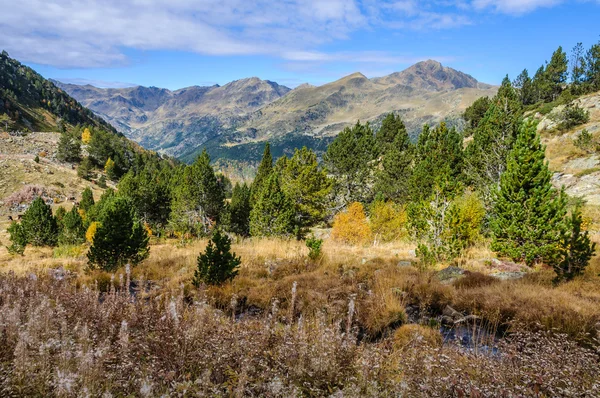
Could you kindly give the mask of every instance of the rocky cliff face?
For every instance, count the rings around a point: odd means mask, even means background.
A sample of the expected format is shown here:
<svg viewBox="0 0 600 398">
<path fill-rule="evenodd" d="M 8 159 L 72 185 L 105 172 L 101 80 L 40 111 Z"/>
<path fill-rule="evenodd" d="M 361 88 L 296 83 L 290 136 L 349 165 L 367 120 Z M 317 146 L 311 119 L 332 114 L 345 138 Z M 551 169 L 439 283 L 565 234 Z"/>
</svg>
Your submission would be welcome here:
<svg viewBox="0 0 600 398">
<path fill-rule="evenodd" d="M 436 123 L 445 120 L 452 124 L 461 124 L 460 113 L 480 96 L 495 95 L 496 88 L 479 82 L 469 75 L 444 66 L 435 61 L 425 61 L 414 65 L 404 71 L 378 78 L 369 79 L 360 73 L 355 73 L 331 83 L 320 86 L 302 85 L 293 90 L 276 83 L 255 78 L 241 79 L 222 86 L 200 87 L 195 86 L 173 91 L 151 87 L 138 87 L 122 89 L 100 89 L 93 87 L 61 84 L 62 88 L 130 137 L 146 147 L 188 159 L 202 147 L 207 147 L 215 157 L 236 159 L 255 152 L 243 148 L 268 140 L 275 142 L 275 152 L 285 152 L 300 144 L 320 148 L 346 126 L 354 124 L 359 120 L 377 125 L 386 113 L 393 112 L 401 114 L 412 134 L 416 135 L 424 123 Z"/>
</svg>

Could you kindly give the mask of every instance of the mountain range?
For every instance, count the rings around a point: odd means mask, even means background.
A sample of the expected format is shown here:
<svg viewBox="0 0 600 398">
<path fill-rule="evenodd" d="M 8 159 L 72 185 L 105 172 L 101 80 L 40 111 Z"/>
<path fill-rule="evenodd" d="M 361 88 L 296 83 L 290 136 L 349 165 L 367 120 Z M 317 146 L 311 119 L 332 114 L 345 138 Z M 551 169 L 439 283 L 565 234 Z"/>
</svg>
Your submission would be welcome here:
<svg viewBox="0 0 600 398">
<path fill-rule="evenodd" d="M 471 76 L 431 60 L 418 63 L 401 72 L 370 79 L 358 72 L 319 87 L 305 84 L 292 89 L 267 80 L 254 77 L 234 81 L 222 86 L 194 86 L 174 91 L 155 87 L 99 88 L 89 85 L 81 86 L 53 81 L 56 85 L 111 124 L 119 131 L 148 149 L 159 151 L 189 161 L 203 148 L 207 148 L 214 159 L 245 161 L 255 161 L 260 155 L 264 141 L 270 141 L 275 156 L 292 152 L 293 148 L 305 145 L 321 151 L 345 127 L 358 122 L 371 122 L 376 128 L 386 113 L 394 112 L 401 115 L 412 135 L 416 137 L 424 123 L 434 124 L 444 120 L 459 127 L 462 123 L 461 113 L 480 96 L 494 96 L 497 87 L 479 82 Z"/>
</svg>

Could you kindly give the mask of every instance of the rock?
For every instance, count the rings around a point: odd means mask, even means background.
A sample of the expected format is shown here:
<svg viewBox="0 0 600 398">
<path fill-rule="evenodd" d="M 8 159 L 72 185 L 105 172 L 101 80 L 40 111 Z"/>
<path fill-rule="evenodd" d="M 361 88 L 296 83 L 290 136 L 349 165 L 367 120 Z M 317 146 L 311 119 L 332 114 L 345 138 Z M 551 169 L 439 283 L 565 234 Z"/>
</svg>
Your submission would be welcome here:
<svg viewBox="0 0 600 398">
<path fill-rule="evenodd" d="M 466 316 L 461 318 L 453 322 L 455 324 L 474 323 L 480 319 L 481 318 L 475 315 L 468 315 Z"/>
<path fill-rule="evenodd" d="M 412 262 L 410 261 L 399 261 L 397 265 L 399 267 L 403 267 L 412 266 Z"/>
<path fill-rule="evenodd" d="M 440 271 L 436 274 L 436 278 L 444 283 L 451 283 L 465 276 L 466 271 L 464 269 L 454 266 L 450 266 Z"/>
<path fill-rule="evenodd" d="M 443 309 L 442 315 L 444 317 L 448 317 L 455 321 L 459 319 L 463 318 L 463 314 L 457 311 L 453 308 L 448 305 Z"/>
<path fill-rule="evenodd" d="M 495 258 L 491 260 L 491 261 L 493 268 L 498 270 L 498 272 L 520 272 L 523 266 L 514 262 L 505 260 L 500 260 Z"/>
<path fill-rule="evenodd" d="M 489 275 L 493 277 L 502 280 L 515 280 L 523 278 L 528 273 L 526 272 L 518 271 L 514 272 L 506 271 L 504 272 L 496 272 Z"/>
</svg>

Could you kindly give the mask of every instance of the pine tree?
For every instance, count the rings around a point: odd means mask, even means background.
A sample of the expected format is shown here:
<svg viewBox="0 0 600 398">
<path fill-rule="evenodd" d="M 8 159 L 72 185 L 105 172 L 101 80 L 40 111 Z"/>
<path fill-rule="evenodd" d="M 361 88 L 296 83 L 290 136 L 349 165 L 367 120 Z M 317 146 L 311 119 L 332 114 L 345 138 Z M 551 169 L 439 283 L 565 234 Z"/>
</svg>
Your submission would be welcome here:
<svg viewBox="0 0 600 398">
<path fill-rule="evenodd" d="M 211 285 L 219 285 L 234 278 L 237 274 L 241 259 L 231 252 L 231 240 L 217 229 L 216 229 L 204 252 L 200 254 L 197 260 L 198 266 L 194 273 L 194 277 L 192 282 L 195 287 L 199 287 L 203 283 Z"/>
<path fill-rule="evenodd" d="M 473 139 L 466 148 L 465 155 L 465 172 L 467 179 L 482 195 L 485 201 L 489 203 L 491 190 L 499 184 L 500 178 L 506 167 L 507 157 L 516 139 L 521 124 L 523 111 L 521 102 L 516 91 L 506 77 L 497 94 L 492 100 L 490 106 L 474 132 Z"/>
<path fill-rule="evenodd" d="M 341 207 L 353 202 L 370 202 L 374 195 L 374 170 L 373 163 L 377 155 L 377 148 L 373 132 L 368 123 L 364 126 L 358 122 L 351 128 L 345 128 L 328 147 L 324 159 L 327 170 L 334 176 L 336 200 Z"/>
<path fill-rule="evenodd" d="M 27 242 L 34 246 L 56 246 L 58 235 L 58 225 L 52 213 L 51 207 L 45 203 L 43 199 L 39 197 L 32 202 L 30 206 L 24 214 L 21 225 L 22 225 L 27 235 Z"/>
<path fill-rule="evenodd" d="M 109 180 L 115 180 L 118 178 L 117 175 L 115 162 L 109 157 L 106 162 L 104 166 L 104 170 Z"/>
<path fill-rule="evenodd" d="M 97 267 L 107 271 L 114 271 L 119 267 L 128 263 L 135 265 L 145 259 L 149 253 L 148 243 L 149 239 L 147 232 L 137 217 L 133 208 L 129 201 L 124 198 L 113 196 L 106 204 L 100 216 L 98 226 L 93 238 L 93 243 L 87 255 L 91 267 Z"/>
<path fill-rule="evenodd" d="M 587 87 L 587 91 L 594 91 L 600 89 L 600 41 L 599 43 L 592 45 L 586 53 L 585 60 L 585 84 Z"/>
<path fill-rule="evenodd" d="M 584 51 L 583 44 L 580 42 L 573 48 L 570 62 L 571 66 L 571 78 L 572 86 L 576 92 L 579 92 L 584 79 L 585 72 L 586 68 Z"/>
<path fill-rule="evenodd" d="M 88 180 L 91 178 L 91 172 L 93 168 L 93 166 L 92 162 L 89 157 L 85 157 L 79 165 L 77 169 L 77 175 L 82 178 Z"/>
<path fill-rule="evenodd" d="M 291 159 L 284 156 L 278 159 L 275 169 L 280 178 L 281 187 L 283 192 L 294 204 L 294 210 L 296 218 L 295 223 L 302 231 L 299 231 L 301 236 L 303 231 L 321 221 L 325 218 L 328 201 L 332 186 L 332 181 L 328 177 L 326 171 L 321 168 L 318 163 L 316 154 L 311 150 L 304 147 L 300 150 L 296 149 Z"/>
<path fill-rule="evenodd" d="M 271 154 L 269 141 L 265 145 L 265 146 L 262 158 L 258 168 L 257 173 L 253 181 L 251 188 L 251 193 L 252 203 L 255 203 L 262 188 L 263 183 L 268 180 L 268 179 L 273 172 L 273 159 Z"/>
<path fill-rule="evenodd" d="M 556 100 L 562 91 L 563 87 L 567 80 L 568 74 L 568 68 L 567 55 L 560 46 L 553 54 L 550 61 L 546 67 L 545 72 L 546 78 L 549 83 L 549 89 L 546 95 L 545 100 L 550 102 Z"/>
<path fill-rule="evenodd" d="M 413 158 L 413 150 L 408 133 L 405 126 L 400 117 L 390 114 L 383 120 L 381 128 L 377 133 L 376 138 L 381 156 L 381 168 L 376 174 L 375 191 L 384 195 L 385 198 L 398 202 L 404 202 L 408 200 L 409 196 L 409 183 L 412 169 L 411 169 Z"/>
<path fill-rule="evenodd" d="M 437 128 L 431 129 L 425 125 L 417 143 L 415 164 L 410 181 L 411 200 L 419 201 L 431 196 L 436 185 L 442 187 L 448 192 L 457 190 L 462 181 L 463 158 L 462 137 L 454 128 L 449 129 L 443 121 Z"/>
<path fill-rule="evenodd" d="M 517 90 L 522 105 L 530 105 L 535 103 L 535 95 L 533 87 L 533 82 L 529 75 L 528 70 L 524 69 L 515 80 L 513 83 L 514 88 Z"/>
<path fill-rule="evenodd" d="M 23 255 L 25 249 L 28 242 L 28 236 L 26 232 L 21 223 L 13 221 L 7 229 L 7 231 L 10 235 L 11 245 L 7 247 L 9 253 L 14 254 L 18 254 Z"/>
<path fill-rule="evenodd" d="M 277 174 L 272 172 L 269 177 L 264 183 L 252 208 L 250 215 L 250 232 L 252 236 L 262 236 L 266 237 L 277 236 L 291 236 L 295 231 L 295 217 L 293 204 L 282 191 Z"/>
<path fill-rule="evenodd" d="M 141 170 L 136 174 L 131 170 L 120 179 L 118 186 L 118 195 L 129 198 L 135 207 L 143 222 L 151 224 L 152 226 L 163 227 L 168 221 L 171 211 L 171 193 L 169 185 L 170 184 L 171 170 L 167 169 L 158 170 L 156 167 L 149 165 Z"/>
<path fill-rule="evenodd" d="M 82 193 L 81 202 L 80 200 L 79 208 L 85 211 L 85 212 L 89 212 L 89 211 L 95 203 L 92 191 L 89 187 L 86 187 Z"/>
<path fill-rule="evenodd" d="M 537 261 L 552 262 L 556 256 L 556 249 L 564 230 L 564 221 L 566 198 L 564 192 L 556 192 L 551 183 L 552 176 L 545 159 L 545 150 L 536 131 L 536 124 L 532 121 L 526 121 L 521 128 L 515 144 L 509 155 L 506 172 L 502 174 L 499 189 L 495 191 L 491 227 L 493 240 L 491 248 L 501 255 L 509 257 L 516 261 L 523 260 L 530 266 Z"/>
<path fill-rule="evenodd" d="M 591 242 L 588 231 L 582 231 L 582 216 L 580 208 L 576 207 L 568 220 L 567 228 L 561 240 L 559 256 L 554 266 L 556 274 L 555 282 L 559 282 L 564 280 L 568 281 L 582 274 L 594 254 L 596 244 Z"/>
<path fill-rule="evenodd" d="M 174 187 L 172 208 L 170 221 L 174 229 L 179 232 L 200 236 L 208 233 L 211 226 L 214 222 L 218 222 L 224 206 L 224 194 L 222 185 L 218 181 L 210 162 L 209 154 L 204 150 L 194 163 L 181 171 L 176 173 L 173 179 Z"/>
<path fill-rule="evenodd" d="M 249 236 L 250 232 L 250 214 L 251 210 L 250 197 L 251 191 L 247 184 L 241 184 L 243 185 L 236 184 L 233 189 L 231 201 L 229 205 L 229 224 L 230 231 L 241 236 Z"/>
<path fill-rule="evenodd" d="M 85 234 L 86 230 L 84 226 L 83 221 L 80 214 L 79 214 L 77 206 L 74 206 L 69 212 L 65 214 L 60 225 L 62 226 L 58 241 L 62 245 L 67 245 L 80 244 L 85 242 Z"/>
<path fill-rule="evenodd" d="M 56 155 L 58 159 L 64 162 L 77 162 L 81 160 L 81 144 L 79 140 L 72 134 L 67 132 L 62 132 L 58 144 L 57 155 Z"/>
</svg>

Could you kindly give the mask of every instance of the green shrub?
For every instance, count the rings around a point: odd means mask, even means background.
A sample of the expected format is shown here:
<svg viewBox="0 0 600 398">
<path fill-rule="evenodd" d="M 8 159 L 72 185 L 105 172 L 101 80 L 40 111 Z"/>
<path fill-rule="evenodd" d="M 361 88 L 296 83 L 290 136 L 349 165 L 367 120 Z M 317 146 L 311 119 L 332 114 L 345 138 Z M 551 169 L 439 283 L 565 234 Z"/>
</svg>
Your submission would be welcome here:
<svg viewBox="0 0 600 398">
<path fill-rule="evenodd" d="M 99 216 L 98 227 L 93 237 L 93 242 L 87 255 L 91 269 L 97 267 L 107 271 L 114 271 L 119 267 L 128 263 L 135 265 L 145 259 L 149 253 L 148 243 L 149 239 L 147 232 L 137 216 L 130 202 L 125 198 L 113 196 L 108 198 L 106 203 Z"/>
<path fill-rule="evenodd" d="M 586 129 L 583 129 L 574 141 L 574 145 L 579 149 L 587 153 L 592 153 L 596 152 L 600 149 L 600 145 Z"/>
<path fill-rule="evenodd" d="M 562 131 L 568 130 L 574 127 L 589 122 L 589 112 L 582 108 L 577 104 L 568 104 L 564 108 L 559 117 L 561 121 L 558 125 L 558 129 Z"/>
<path fill-rule="evenodd" d="M 234 278 L 237 274 L 241 259 L 231 252 L 231 241 L 227 235 L 223 234 L 217 229 L 214 233 L 204 252 L 200 254 L 197 260 L 198 264 L 192 283 L 195 287 L 199 287 L 203 283 L 211 285 L 219 285 Z"/>
<path fill-rule="evenodd" d="M 322 254 L 322 247 L 323 241 L 324 240 L 316 238 L 314 235 L 308 238 L 307 238 L 305 243 L 309 251 L 308 257 L 312 260 L 316 260 L 320 258 Z"/>
<path fill-rule="evenodd" d="M 31 204 L 23 216 L 22 225 L 27 235 L 27 241 L 34 246 L 55 246 L 58 239 L 58 225 L 56 219 L 52 214 L 52 211 L 50 206 L 46 204 L 42 198 L 38 197 Z"/>
<path fill-rule="evenodd" d="M 595 243 L 591 243 L 588 232 L 582 230 L 582 223 L 583 223 L 581 211 L 579 207 L 573 210 L 570 218 L 567 222 L 567 230 L 562 238 L 559 251 L 558 260 L 554 265 L 554 269 L 556 273 L 555 282 L 559 282 L 564 280 L 568 281 L 583 273 L 595 251 Z"/>
<path fill-rule="evenodd" d="M 70 211 L 63 216 L 61 224 L 62 228 L 58 240 L 61 245 L 73 245 L 80 244 L 85 242 L 85 236 L 86 228 L 84 227 L 83 220 L 76 205 Z"/>
<path fill-rule="evenodd" d="M 7 230 L 10 235 L 11 245 L 7 247 L 9 253 L 14 254 L 18 254 L 23 255 L 26 246 L 28 242 L 27 237 L 25 230 L 21 224 L 13 221 Z"/>
</svg>

